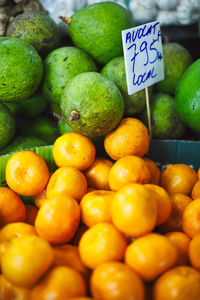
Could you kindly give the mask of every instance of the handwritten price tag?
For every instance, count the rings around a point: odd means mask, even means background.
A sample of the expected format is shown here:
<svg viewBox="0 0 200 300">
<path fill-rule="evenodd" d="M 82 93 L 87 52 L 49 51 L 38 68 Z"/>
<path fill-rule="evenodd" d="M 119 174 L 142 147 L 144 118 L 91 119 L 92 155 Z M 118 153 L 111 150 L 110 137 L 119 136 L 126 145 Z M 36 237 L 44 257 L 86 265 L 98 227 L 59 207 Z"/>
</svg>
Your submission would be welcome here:
<svg viewBox="0 0 200 300">
<path fill-rule="evenodd" d="M 130 95 L 151 85 L 155 84 L 155 83 L 164 79 L 164 71 L 162 50 L 161 33 L 160 29 L 159 22 L 152 22 L 143 25 L 122 31 L 123 50 L 124 52 L 125 66 L 127 82 L 128 94 Z"/>
</svg>

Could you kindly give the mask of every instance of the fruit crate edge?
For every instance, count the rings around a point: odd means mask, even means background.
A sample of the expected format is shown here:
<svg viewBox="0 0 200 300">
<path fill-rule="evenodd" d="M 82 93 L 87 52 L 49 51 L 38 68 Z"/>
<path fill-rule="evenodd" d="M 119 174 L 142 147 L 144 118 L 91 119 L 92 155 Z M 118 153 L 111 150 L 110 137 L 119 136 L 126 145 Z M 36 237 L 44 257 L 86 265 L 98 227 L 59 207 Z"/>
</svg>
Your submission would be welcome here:
<svg viewBox="0 0 200 300">
<path fill-rule="evenodd" d="M 191 165 L 192 165 L 197 171 L 200 166 L 200 141 L 177 140 L 176 140 L 152 140 L 150 146 L 149 152 L 148 153 L 148 157 L 161 164 L 161 165 L 180 163 Z"/>
</svg>

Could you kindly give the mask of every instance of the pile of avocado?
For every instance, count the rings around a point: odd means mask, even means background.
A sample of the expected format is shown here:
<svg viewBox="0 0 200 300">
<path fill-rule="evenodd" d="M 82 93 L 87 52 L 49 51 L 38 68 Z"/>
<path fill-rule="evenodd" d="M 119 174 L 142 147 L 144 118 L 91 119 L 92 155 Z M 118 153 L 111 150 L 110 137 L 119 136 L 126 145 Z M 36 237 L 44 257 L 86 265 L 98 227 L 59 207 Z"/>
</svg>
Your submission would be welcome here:
<svg viewBox="0 0 200 300">
<path fill-rule="evenodd" d="M 142 90 L 132 95 L 128 95 L 126 81 L 121 35 L 121 31 L 134 26 L 134 21 L 129 11 L 115 2 L 101 2 L 86 6 L 69 17 L 62 17 L 63 21 L 68 24 L 69 39 L 62 38 L 56 23 L 47 15 L 41 12 L 29 12 L 18 15 L 9 25 L 5 37 L 0 37 L 0 155 L 5 154 L 32 147 L 52 144 L 58 136 L 66 132 L 74 131 L 89 137 L 94 141 L 98 140 L 117 126 L 123 117 L 132 116 L 140 118 L 143 122 L 147 122 L 145 108 L 145 92 Z M 176 93 L 177 83 L 185 71 L 192 63 L 192 58 L 189 52 L 182 46 L 170 43 L 163 46 L 163 53 L 165 65 L 165 80 L 154 87 L 149 88 L 151 103 L 152 127 L 152 135 L 156 138 L 180 138 L 184 135 L 186 127 L 179 116 L 174 98 L 179 99 L 179 89 Z"/>
</svg>

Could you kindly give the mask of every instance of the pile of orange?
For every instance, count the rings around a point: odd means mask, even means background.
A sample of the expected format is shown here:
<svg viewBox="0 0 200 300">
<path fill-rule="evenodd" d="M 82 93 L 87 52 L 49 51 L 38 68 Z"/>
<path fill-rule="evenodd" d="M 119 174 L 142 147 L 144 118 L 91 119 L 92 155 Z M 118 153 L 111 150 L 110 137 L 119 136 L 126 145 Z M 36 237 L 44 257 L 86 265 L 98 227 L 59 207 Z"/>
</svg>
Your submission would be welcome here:
<svg viewBox="0 0 200 300">
<path fill-rule="evenodd" d="M 53 157 L 58 168 L 51 175 L 43 158 L 31 151 L 23 151 L 13 154 L 6 165 L 6 187 L 0 187 L 0 300 L 65 300 L 69 299 L 84 300 L 88 299 L 111 300 L 200 300 L 200 171 L 196 172 L 192 167 L 184 164 L 168 165 L 162 172 L 154 162 L 144 156 L 148 151 L 150 141 L 147 128 L 136 118 L 124 118 L 116 129 L 105 136 L 104 146 L 109 158 L 96 157 L 96 149 L 90 139 L 76 133 L 66 133 L 56 140 L 53 147 Z M 20 196 L 34 196 L 35 205 L 25 205 Z"/>
</svg>

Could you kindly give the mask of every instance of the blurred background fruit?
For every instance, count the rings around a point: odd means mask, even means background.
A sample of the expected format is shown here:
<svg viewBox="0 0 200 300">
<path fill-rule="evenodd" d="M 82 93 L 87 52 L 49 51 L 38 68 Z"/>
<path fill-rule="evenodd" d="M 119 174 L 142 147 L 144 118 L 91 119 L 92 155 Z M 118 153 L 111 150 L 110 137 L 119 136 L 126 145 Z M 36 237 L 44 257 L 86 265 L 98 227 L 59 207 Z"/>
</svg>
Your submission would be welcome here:
<svg viewBox="0 0 200 300">
<path fill-rule="evenodd" d="M 4 36 L 6 32 L 7 27 L 16 15 L 26 12 L 33 11 L 42 11 L 46 13 L 48 13 L 47 12 L 41 4 L 39 0 L 15 0 L 9 1 L 5 0 L 1 0 L 0 4 L 1 10 L 0 30 L 0 36 Z"/>
<path fill-rule="evenodd" d="M 13 115 L 9 109 L 2 103 L 0 103 L 0 149 L 1 149 L 8 145 L 12 139 L 15 133 L 16 127 L 16 123 Z"/>
<path fill-rule="evenodd" d="M 180 79 L 177 86 L 176 90 L 175 101 L 177 110 L 180 116 L 184 123 L 195 131 L 200 132 L 200 97 L 199 99 L 200 87 L 199 76 L 200 72 L 199 67 L 200 69 L 200 59 L 196 61 L 191 65 L 189 67 Z"/>
<path fill-rule="evenodd" d="M 27 99 L 22 100 L 18 102 L 5 102 L 4 104 L 10 109 L 13 114 L 24 119 L 33 119 L 45 112 L 49 105 L 48 99 L 39 91 L 37 91 L 34 95 Z"/>
<path fill-rule="evenodd" d="M 192 62 L 192 57 L 188 50 L 182 46 L 177 43 L 168 43 L 163 45 L 163 53 L 164 67 L 164 71 L 165 79 L 161 81 L 156 84 L 157 90 L 160 92 L 168 93 L 172 95 L 174 95 L 176 86 L 178 81 L 184 72 L 189 66 Z"/>
<path fill-rule="evenodd" d="M 42 12 L 34 11 L 30 11 L 32 12 L 27 12 L 16 16 L 9 25 L 6 32 L 6 36 L 15 37 L 19 38 L 25 41 L 34 47 L 41 56 L 46 56 L 50 52 L 59 46 L 60 40 L 60 34 L 57 26 L 55 22 L 46 14 Z"/>
<path fill-rule="evenodd" d="M 58 127 L 57 124 L 56 120 L 53 119 L 49 117 L 44 116 L 40 116 L 31 121 L 29 120 L 23 121 L 18 131 L 21 135 L 30 135 L 43 140 L 46 141 L 46 144 L 49 145 L 53 144 L 56 139 L 59 135 Z"/>
<path fill-rule="evenodd" d="M 159 139 L 165 139 L 182 138 L 185 132 L 186 128 L 179 116 L 177 111 L 173 97 L 168 94 L 160 93 L 156 93 L 158 94 L 154 94 L 153 98 L 150 104 L 151 118 L 152 137 Z M 148 124 L 147 115 L 147 111 L 146 109 L 138 116 L 146 125 Z"/>
</svg>

